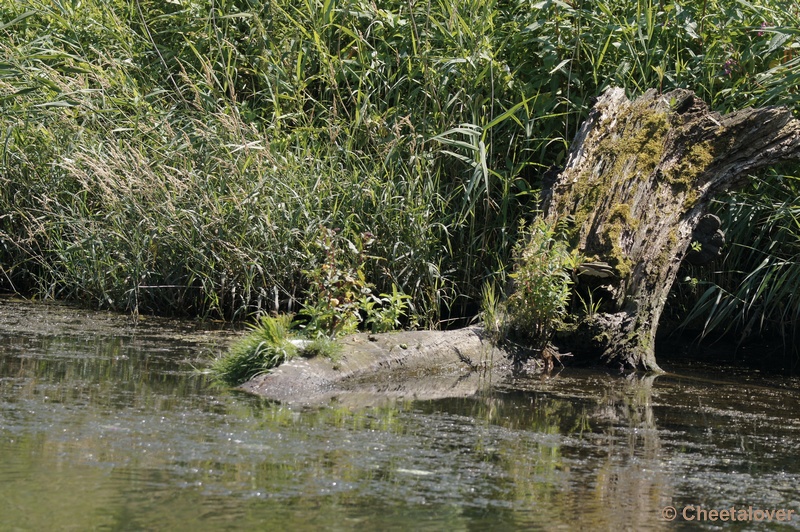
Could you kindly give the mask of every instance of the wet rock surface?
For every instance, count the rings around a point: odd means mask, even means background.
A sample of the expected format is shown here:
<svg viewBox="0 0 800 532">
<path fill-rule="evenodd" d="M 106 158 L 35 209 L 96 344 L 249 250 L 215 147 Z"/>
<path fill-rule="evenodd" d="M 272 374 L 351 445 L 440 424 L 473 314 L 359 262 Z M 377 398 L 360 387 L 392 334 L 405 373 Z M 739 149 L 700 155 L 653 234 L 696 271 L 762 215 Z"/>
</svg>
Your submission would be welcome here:
<svg viewBox="0 0 800 532">
<path fill-rule="evenodd" d="M 451 331 L 414 331 L 379 334 L 358 334 L 339 340 L 343 345 L 342 353 L 336 360 L 320 357 L 310 359 L 296 358 L 242 385 L 241 389 L 270 399 L 288 403 L 311 404 L 336 401 L 360 405 L 375 404 L 391 398 L 427 399 L 470 396 L 511 374 L 511 360 L 508 353 L 496 347 L 484 336 L 480 326 Z"/>
</svg>

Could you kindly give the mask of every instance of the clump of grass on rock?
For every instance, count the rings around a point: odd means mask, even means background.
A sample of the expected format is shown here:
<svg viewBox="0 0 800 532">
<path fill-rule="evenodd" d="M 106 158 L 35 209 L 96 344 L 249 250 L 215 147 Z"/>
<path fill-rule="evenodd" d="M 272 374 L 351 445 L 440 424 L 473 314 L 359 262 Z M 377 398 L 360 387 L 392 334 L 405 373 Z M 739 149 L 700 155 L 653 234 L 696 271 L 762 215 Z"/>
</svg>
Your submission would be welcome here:
<svg viewBox="0 0 800 532">
<path fill-rule="evenodd" d="M 236 385 L 246 381 L 292 358 L 298 354 L 298 348 L 291 340 L 291 324 L 293 316 L 289 314 L 274 316 L 262 316 L 258 322 L 252 326 L 249 334 L 233 344 L 228 353 L 213 362 L 211 368 L 213 374 L 223 382 Z"/>
<path fill-rule="evenodd" d="M 219 379 L 229 384 L 239 384 L 284 362 L 299 354 L 305 357 L 325 356 L 336 363 L 342 347 L 335 341 L 339 337 L 365 329 L 375 332 L 388 332 L 406 324 L 414 324 L 416 319 L 413 315 L 407 320 L 410 297 L 392 284 L 392 294 L 382 293 L 376 297 L 372 291 L 373 285 L 366 279 L 367 257 L 365 250 L 373 241 L 372 234 L 363 234 L 354 242 L 333 230 L 321 228 L 317 244 L 323 251 L 324 260 L 311 269 L 304 272 L 309 282 L 304 305 L 297 320 L 290 314 L 261 317 L 248 335 L 233 345 L 228 353 L 214 361 L 211 370 Z"/>
</svg>

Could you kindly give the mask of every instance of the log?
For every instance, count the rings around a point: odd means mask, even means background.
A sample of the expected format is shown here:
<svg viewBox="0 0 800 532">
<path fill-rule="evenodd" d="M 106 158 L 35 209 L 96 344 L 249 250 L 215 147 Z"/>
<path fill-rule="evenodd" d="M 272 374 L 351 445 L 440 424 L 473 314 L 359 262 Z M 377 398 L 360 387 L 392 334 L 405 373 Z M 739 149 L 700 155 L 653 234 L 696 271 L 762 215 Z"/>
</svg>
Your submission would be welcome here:
<svg viewBox="0 0 800 532">
<path fill-rule="evenodd" d="M 272 400 L 290 404 L 307 405 L 327 404 L 333 401 L 352 407 L 377 406 L 395 398 L 427 400 L 448 397 L 465 397 L 474 395 L 494 383 L 506 381 L 516 371 L 509 353 L 497 347 L 486 335 L 482 327 L 473 327 L 449 331 L 411 331 L 376 334 L 359 333 L 340 339 L 343 348 L 341 356 L 334 360 L 325 357 L 295 358 L 241 385 L 240 389 Z"/>
<path fill-rule="evenodd" d="M 576 355 L 583 353 L 628 370 L 661 371 L 655 359 L 655 338 L 660 317 L 682 260 L 688 255 L 696 260 L 709 261 L 724 242 L 713 219 L 706 217 L 710 200 L 718 194 L 741 183 L 752 171 L 787 160 L 800 158 L 800 122 L 784 107 L 748 108 L 725 115 L 710 111 L 707 105 L 690 91 L 679 89 L 662 95 L 653 89 L 631 102 L 620 88 L 609 88 L 598 100 L 572 144 L 565 167 L 543 194 L 543 215 L 548 222 L 565 225 L 572 245 L 589 260 L 577 274 L 576 292 L 601 302 L 598 308 L 574 317 L 574 326 L 556 340 Z"/>
</svg>

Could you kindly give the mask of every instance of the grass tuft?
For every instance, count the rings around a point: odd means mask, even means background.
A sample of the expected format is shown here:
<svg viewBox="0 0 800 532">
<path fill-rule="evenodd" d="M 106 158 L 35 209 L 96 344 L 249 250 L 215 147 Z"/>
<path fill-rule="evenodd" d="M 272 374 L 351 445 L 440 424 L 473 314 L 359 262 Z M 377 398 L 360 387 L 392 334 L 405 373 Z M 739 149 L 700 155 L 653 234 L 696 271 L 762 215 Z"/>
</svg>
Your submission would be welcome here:
<svg viewBox="0 0 800 532">
<path fill-rule="evenodd" d="M 211 366 L 212 373 L 219 379 L 227 384 L 238 385 L 296 356 L 298 351 L 296 346 L 292 343 L 290 334 L 292 315 L 285 314 L 276 316 L 262 316 L 258 322 L 251 327 L 249 334 L 233 344 L 225 355 L 214 360 Z"/>
</svg>

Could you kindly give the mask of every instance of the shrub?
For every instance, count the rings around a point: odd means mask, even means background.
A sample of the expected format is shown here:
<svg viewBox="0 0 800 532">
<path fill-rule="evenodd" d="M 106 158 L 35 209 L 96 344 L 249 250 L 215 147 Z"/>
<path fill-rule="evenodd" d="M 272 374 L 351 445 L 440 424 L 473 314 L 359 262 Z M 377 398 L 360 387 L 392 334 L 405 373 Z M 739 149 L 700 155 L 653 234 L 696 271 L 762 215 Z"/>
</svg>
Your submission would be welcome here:
<svg viewBox="0 0 800 532">
<path fill-rule="evenodd" d="M 521 224 L 520 232 L 523 236 L 515 248 L 515 263 L 513 271 L 510 275 L 514 282 L 514 291 L 507 299 L 507 307 L 511 325 L 516 332 L 532 340 L 539 346 L 546 344 L 566 316 L 571 290 L 572 280 L 569 271 L 575 261 L 565 242 L 556 237 L 556 230 L 541 219 L 536 219 L 528 229 Z"/>
</svg>

